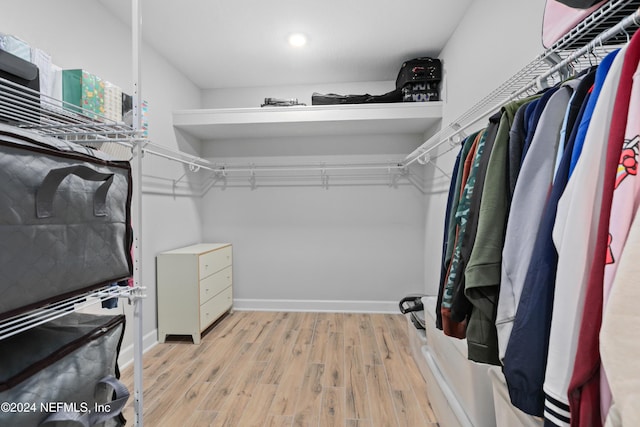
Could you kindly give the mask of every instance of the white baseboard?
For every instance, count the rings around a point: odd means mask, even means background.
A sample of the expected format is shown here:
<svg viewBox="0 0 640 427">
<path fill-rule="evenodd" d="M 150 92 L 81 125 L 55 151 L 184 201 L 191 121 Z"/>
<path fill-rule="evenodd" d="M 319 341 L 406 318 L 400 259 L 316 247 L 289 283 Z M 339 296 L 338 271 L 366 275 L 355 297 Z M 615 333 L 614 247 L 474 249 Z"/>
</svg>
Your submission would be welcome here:
<svg viewBox="0 0 640 427">
<path fill-rule="evenodd" d="M 239 311 L 274 311 L 297 312 L 340 312 L 363 313 L 399 313 L 398 302 L 394 301 L 380 301 L 326 300 L 275 300 L 253 299 L 234 299 L 233 305 L 233 309 Z"/>
<path fill-rule="evenodd" d="M 122 370 L 132 363 L 134 359 L 134 348 L 133 344 L 128 345 L 128 346 L 121 348 L 120 353 L 118 359 L 118 365 L 121 371 Z M 149 350 L 158 344 L 157 337 L 157 329 L 155 329 L 143 336 L 143 354 Z"/>
</svg>

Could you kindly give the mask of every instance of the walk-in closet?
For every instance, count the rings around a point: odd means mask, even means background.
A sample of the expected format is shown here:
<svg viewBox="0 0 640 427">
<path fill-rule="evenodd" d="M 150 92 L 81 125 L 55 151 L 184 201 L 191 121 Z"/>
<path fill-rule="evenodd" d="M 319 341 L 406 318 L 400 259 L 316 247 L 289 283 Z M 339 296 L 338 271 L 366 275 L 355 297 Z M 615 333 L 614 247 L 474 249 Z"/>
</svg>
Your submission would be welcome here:
<svg viewBox="0 0 640 427">
<path fill-rule="evenodd" d="M 54 426 L 421 427 L 640 426 L 640 371 L 635 367 L 639 346 L 635 327 L 640 230 L 638 170 L 640 121 L 640 0 L 509 0 L 293 1 L 25 0 L 3 4 L 0 29 L 0 427 Z"/>
</svg>

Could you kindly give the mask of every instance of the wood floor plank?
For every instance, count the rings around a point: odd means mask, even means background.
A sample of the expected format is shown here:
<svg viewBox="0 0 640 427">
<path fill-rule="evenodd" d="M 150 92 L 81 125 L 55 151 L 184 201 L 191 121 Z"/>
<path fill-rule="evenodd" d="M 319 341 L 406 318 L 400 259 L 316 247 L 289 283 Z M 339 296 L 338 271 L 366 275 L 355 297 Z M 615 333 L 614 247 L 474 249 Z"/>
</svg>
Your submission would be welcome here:
<svg viewBox="0 0 640 427">
<path fill-rule="evenodd" d="M 404 315 L 395 314 L 384 316 L 388 323 L 391 333 L 394 339 L 399 342 L 404 342 L 408 343 L 407 324 L 407 320 Z"/>
<path fill-rule="evenodd" d="M 393 390 L 392 392 L 397 416 L 399 422 L 399 426 L 404 427 L 428 427 L 432 425 L 431 421 L 424 416 L 419 409 L 419 405 L 417 403 L 416 396 L 410 391 Z"/>
<path fill-rule="evenodd" d="M 203 399 L 201 399 L 202 403 L 199 405 L 199 409 L 211 411 L 220 411 L 228 398 L 232 393 L 239 380 L 238 373 L 249 366 L 253 355 L 254 344 L 250 343 L 244 343 L 240 351 L 228 365 L 224 371 L 215 382 L 206 382 L 211 385 L 211 389 Z"/>
<path fill-rule="evenodd" d="M 345 375 L 346 397 L 346 417 L 354 419 L 368 419 L 370 415 L 365 368 L 362 362 L 362 352 L 360 346 L 349 346 L 345 348 Z"/>
<path fill-rule="evenodd" d="M 320 414 L 319 427 L 345 427 L 344 407 L 345 403 L 345 390 L 341 387 L 324 387 Z"/>
<path fill-rule="evenodd" d="M 302 314 L 302 318 L 299 325 L 298 330 L 307 329 L 314 329 L 316 321 L 317 321 L 318 313 L 309 312 L 305 312 L 303 313 Z"/>
<path fill-rule="evenodd" d="M 329 338 L 325 367 L 324 385 L 328 387 L 343 387 L 344 385 L 344 334 L 331 332 Z"/>
<path fill-rule="evenodd" d="M 325 362 L 328 350 L 328 345 L 330 329 L 330 323 L 326 313 L 320 313 L 316 322 L 314 332 L 313 340 L 311 348 L 310 361 L 312 363 L 322 364 Z"/>
<path fill-rule="evenodd" d="M 406 341 L 397 341 L 398 345 L 398 352 L 401 358 L 404 371 L 405 377 L 411 386 L 411 389 L 418 403 L 418 407 L 424 418 L 433 424 L 438 423 L 429 402 L 427 387 L 426 383 L 416 364 L 410 349 L 407 335 Z M 389 319 L 395 322 L 400 315 L 394 315 L 395 319 Z M 404 327 L 407 328 L 406 322 Z"/>
<path fill-rule="evenodd" d="M 395 412 L 395 408 L 392 401 L 392 396 L 388 384 L 385 371 L 383 365 L 368 365 L 366 368 L 367 386 L 370 400 L 371 418 L 375 423 L 376 427 L 396 427 L 398 423 Z"/>
<path fill-rule="evenodd" d="M 206 362 L 203 366 L 200 375 L 205 382 L 215 382 L 222 374 L 226 367 L 243 348 L 246 343 L 253 342 L 247 340 L 247 330 L 238 330 L 235 335 L 231 335 L 223 336 L 216 340 L 216 345 L 211 347 L 210 351 L 204 355 Z"/>
<path fill-rule="evenodd" d="M 244 427 L 262 427 L 265 422 L 265 417 L 273 401 L 277 387 L 277 385 L 265 384 L 257 384 L 253 390 L 251 398 L 245 408 L 242 416 L 239 420 L 237 425 Z"/>
<path fill-rule="evenodd" d="M 365 365 L 381 365 L 382 363 L 377 344 L 370 316 L 369 314 L 364 314 L 359 317 L 359 329 L 360 341 L 363 353 L 363 361 Z"/>
<path fill-rule="evenodd" d="M 240 426 L 239 421 L 243 415 L 247 406 L 250 402 L 259 380 L 266 366 L 266 362 L 249 362 L 249 366 L 243 367 L 243 375 L 239 380 L 232 393 L 232 398 L 227 399 L 211 427 L 231 427 Z"/>
<path fill-rule="evenodd" d="M 275 319 L 268 333 L 261 344 L 257 349 L 254 359 L 258 361 L 269 361 L 276 348 L 280 347 L 282 342 L 282 338 L 288 328 L 289 320 L 289 313 L 283 313 Z"/>
<path fill-rule="evenodd" d="M 177 425 L 181 425 L 193 427 L 210 427 L 213 423 L 218 414 L 212 411 L 195 411 L 191 417 L 187 419 L 185 423 L 175 424 Z"/>
<path fill-rule="evenodd" d="M 426 384 L 413 359 L 409 342 L 409 329 L 403 316 L 391 314 L 236 312 L 226 316 L 204 335 L 200 345 L 195 345 L 185 338 L 157 345 L 144 355 L 144 423 L 156 427 L 253 427 L 333 426 L 356 427 L 433 427 L 437 425 L 428 400 Z M 133 389 L 133 371 L 131 365 L 122 371 L 122 381 Z M 134 421 L 132 400 L 123 411 L 130 424 Z"/>
<path fill-rule="evenodd" d="M 247 338 L 247 342 L 260 342 L 264 339 L 265 333 L 271 329 L 272 324 L 278 316 L 278 312 L 253 312 L 253 320 L 251 324 L 247 326 L 248 333 Z"/>
<path fill-rule="evenodd" d="M 306 426 L 317 426 L 320 413 L 322 392 L 323 388 L 322 386 L 324 371 L 324 364 L 312 363 L 307 366 L 296 404 L 296 411 L 294 415 L 293 426 L 299 427 Z"/>
<path fill-rule="evenodd" d="M 267 421 L 265 422 L 264 427 L 291 427 L 293 422 L 293 416 L 283 416 L 271 415 L 267 417 Z"/>
<path fill-rule="evenodd" d="M 313 330 L 309 329 L 303 329 L 299 333 L 291 354 L 291 357 L 280 381 L 278 389 L 269 413 L 276 415 L 294 415 L 295 411 L 295 406 L 302 384 L 311 346 L 313 334 Z"/>
<path fill-rule="evenodd" d="M 210 391 L 213 386 L 213 383 L 201 382 L 196 382 L 178 399 L 175 401 L 167 411 L 167 414 L 159 426 L 165 426 L 170 427 L 183 424 L 185 420 L 188 420 L 197 409 L 200 402 Z M 202 420 L 196 422 L 203 424 Z M 214 417 L 210 417 L 211 422 Z"/>
<path fill-rule="evenodd" d="M 292 356 L 293 349 L 299 334 L 298 330 L 290 329 L 285 331 L 280 343 L 276 346 L 268 366 L 261 381 L 266 384 L 279 384 L 282 378 Z"/>
<path fill-rule="evenodd" d="M 391 389 L 395 391 L 407 391 L 411 390 L 411 386 L 406 377 L 405 370 L 406 366 L 401 357 L 395 341 L 392 337 L 388 322 L 383 314 L 373 314 L 371 319 L 378 346 L 379 351 L 387 376 Z"/>
<path fill-rule="evenodd" d="M 345 313 L 343 319 L 343 326 L 344 334 L 345 346 L 359 346 L 361 341 L 360 339 L 359 326 L 359 318 L 361 315 L 350 313 Z"/>
</svg>

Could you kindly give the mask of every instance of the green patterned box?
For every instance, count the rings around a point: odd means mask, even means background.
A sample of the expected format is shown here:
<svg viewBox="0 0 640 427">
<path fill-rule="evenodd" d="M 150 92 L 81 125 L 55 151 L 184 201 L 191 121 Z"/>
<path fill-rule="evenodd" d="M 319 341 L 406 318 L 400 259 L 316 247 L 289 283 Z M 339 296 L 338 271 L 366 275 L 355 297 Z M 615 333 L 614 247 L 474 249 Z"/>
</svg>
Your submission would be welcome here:
<svg viewBox="0 0 640 427">
<path fill-rule="evenodd" d="M 86 115 L 95 119 L 104 116 L 105 112 L 104 100 L 105 94 L 105 89 L 104 82 L 98 77 L 84 70 L 77 69 L 73 70 L 63 70 L 62 77 L 62 84 L 63 100 L 67 109 Z"/>
</svg>

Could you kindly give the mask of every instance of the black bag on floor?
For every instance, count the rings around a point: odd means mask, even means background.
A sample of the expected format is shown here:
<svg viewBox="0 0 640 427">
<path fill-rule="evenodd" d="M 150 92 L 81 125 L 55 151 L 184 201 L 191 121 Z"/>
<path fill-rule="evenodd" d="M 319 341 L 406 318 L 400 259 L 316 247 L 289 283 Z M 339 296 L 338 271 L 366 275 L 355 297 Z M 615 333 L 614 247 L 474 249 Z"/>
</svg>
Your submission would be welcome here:
<svg viewBox="0 0 640 427">
<path fill-rule="evenodd" d="M 424 312 L 424 307 L 421 298 L 425 295 L 410 295 L 405 297 L 400 301 L 399 306 L 400 312 L 403 314 L 409 314 L 409 317 L 415 327 L 422 330 L 426 329 L 426 326 Z"/>
</svg>

